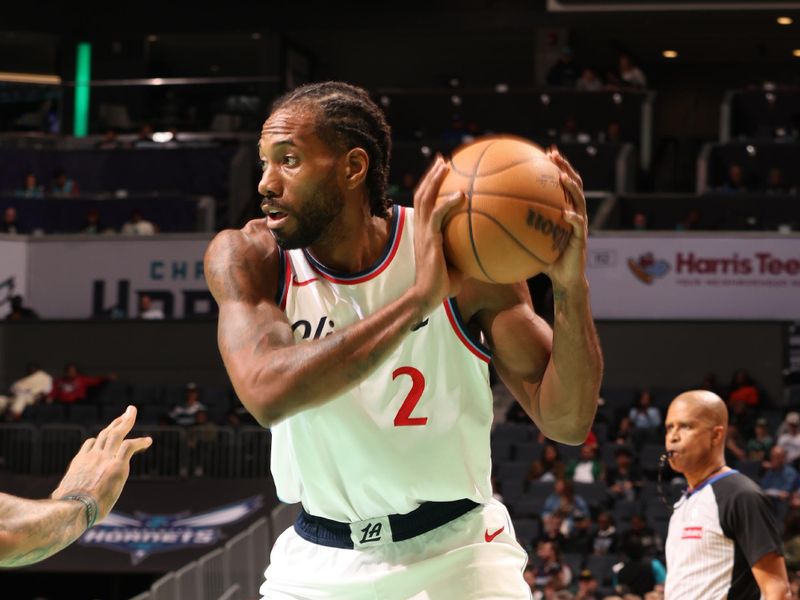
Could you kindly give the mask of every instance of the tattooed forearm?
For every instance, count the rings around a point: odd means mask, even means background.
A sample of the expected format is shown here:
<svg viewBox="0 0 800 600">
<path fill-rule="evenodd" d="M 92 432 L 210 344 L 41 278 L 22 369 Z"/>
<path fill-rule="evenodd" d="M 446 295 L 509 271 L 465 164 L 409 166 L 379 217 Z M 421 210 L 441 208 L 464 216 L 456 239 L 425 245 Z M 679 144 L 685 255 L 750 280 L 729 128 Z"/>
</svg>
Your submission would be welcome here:
<svg viewBox="0 0 800 600">
<path fill-rule="evenodd" d="M 62 549 L 80 537 L 86 528 L 84 507 L 80 502 L 52 500 L 28 500 L 0 494 L 0 567 L 14 567 L 32 564 L 48 557 Z"/>
</svg>

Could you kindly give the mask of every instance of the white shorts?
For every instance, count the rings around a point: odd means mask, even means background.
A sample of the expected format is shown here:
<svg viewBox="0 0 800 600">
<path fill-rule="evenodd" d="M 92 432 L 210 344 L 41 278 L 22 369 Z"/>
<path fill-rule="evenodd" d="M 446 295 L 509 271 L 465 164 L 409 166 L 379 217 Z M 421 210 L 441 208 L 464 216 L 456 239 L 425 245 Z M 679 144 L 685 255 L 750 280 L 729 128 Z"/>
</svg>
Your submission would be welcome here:
<svg viewBox="0 0 800 600">
<path fill-rule="evenodd" d="M 529 600 L 532 594 L 522 575 L 529 557 L 516 540 L 510 517 L 504 505 L 493 499 L 488 504 L 481 506 L 434 530 L 407 540 L 357 550 L 328 547 L 304 540 L 290 527 L 278 538 L 271 552 L 270 563 L 265 573 L 266 580 L 260 590 L 264 600 L 334 599 L 351 600 L 473 600 L 501 599 Z"/>
</svg>

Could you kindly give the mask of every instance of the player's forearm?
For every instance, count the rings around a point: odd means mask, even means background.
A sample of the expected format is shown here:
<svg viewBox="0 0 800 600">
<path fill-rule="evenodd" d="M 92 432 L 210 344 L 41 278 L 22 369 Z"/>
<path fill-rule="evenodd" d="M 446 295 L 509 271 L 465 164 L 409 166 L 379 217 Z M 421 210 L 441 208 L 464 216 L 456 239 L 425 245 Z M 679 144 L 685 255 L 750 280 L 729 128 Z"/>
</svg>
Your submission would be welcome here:
<svg viewBox="0 0 800 600">
<path fill-rule="evenodd" d="M 548 425 L 547 435 L 552 439 L 569 444 L 579 444 L 584 441 L 590 429 L 595 415 L 603 368 L 603 359 L 589 304 L 588 284 L 585 280 L 570 288 L 554 285 L 554 320 L 552 353 L 535 400 L 538 404 L 538 411 L 542 421 Z"/>
<path fill-rule="evenodd" d="M 73 542 L 83 534 L 87 526 L 85 506 L 80 502 L 68 500 L 28 500 L 0 493 L 0 567 L 16 567 L 31 564 L 45 559 Z"/>
<path fill-rule="evenodd" d="M 363 381 L 399 344 L 415 325 L 425 318 L 420 310 L 423 304 L 410 290 L 400 298 L 373 314 L 330 335 L 306 342 L 271 349 L 251 375 L 246 390 L 245 404 L 261 425 L 267 426 L 296 412 L 326 402 Z"/>
<path fill-rule="evenodd" d="M 792 597 L 790 589 L 787 581 L 781 581 L 778 577 L 770 580 L 768 584 L 764 586 L 761 590 L 764 600 L 788 600 Z"/>
</svg>

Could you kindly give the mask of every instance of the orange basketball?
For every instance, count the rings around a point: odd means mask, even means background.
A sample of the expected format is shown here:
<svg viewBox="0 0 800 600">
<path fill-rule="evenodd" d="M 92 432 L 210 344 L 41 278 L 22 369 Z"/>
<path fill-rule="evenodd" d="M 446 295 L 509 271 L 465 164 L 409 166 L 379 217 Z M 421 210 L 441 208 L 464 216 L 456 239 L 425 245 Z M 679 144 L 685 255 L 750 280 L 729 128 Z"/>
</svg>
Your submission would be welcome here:
<svg viewBox="0 0 800 600">
<path fill-rule="evenodd" d="M 437 202 L 459 190 L 464 192 L 466 199 L 450 211 L 444 226 L 444 251 L 449 262 L 466 275 L 483 281 L 495 283 L 511 283 L 523 281 L 535 275 L 557 259 L 566 248 L 572 228 L 563 218 L 563 210 L 569 206 L 566 191 L 560 181 L 560 172 L 539 146 L 525 139 L 504 136 L 480 138 L 456 150 L 451 159 L 451 170 L 441 186 Z"/>
</svg>

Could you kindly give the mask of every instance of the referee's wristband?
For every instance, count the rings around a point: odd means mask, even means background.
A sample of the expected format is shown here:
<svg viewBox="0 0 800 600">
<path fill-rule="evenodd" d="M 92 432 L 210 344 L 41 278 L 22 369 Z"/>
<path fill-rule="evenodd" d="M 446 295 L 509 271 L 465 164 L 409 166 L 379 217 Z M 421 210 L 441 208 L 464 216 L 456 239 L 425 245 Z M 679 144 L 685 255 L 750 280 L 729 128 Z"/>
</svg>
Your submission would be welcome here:
<svg viewBox="0 0 800 600">
<path fill-rule="evenodd" d="M 99 508 L 95 499 L 87 494 L 69 494 L 61 497 L 61 500 L 73 500 L 81 502 L 84 505 L 87 525 L 86 530 L 90 529 L 94 525 L 98 515 Z"/>
</svg>

